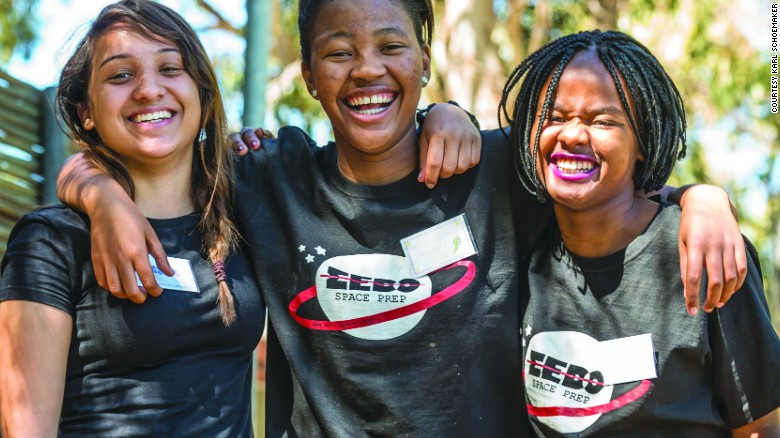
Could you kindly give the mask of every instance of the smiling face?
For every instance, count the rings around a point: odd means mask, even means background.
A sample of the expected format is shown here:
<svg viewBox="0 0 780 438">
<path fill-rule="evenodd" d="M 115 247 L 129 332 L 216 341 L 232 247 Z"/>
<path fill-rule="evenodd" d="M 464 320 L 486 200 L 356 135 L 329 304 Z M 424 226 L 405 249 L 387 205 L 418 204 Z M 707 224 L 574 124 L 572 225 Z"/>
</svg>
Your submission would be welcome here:
<svg viewBox="0 0 780 438">
<path fill-rule="evenodd" d="M 593 51 L 585 51 L 577 54 L 566 67 L 562 75 L 540 138 L 537 162 L 539 177 L 557 205 L 579 210 L 606 205 L 632 197 L 634 193 L 633 175 L 636 162 L 643 159 L 639 152 L 636 140 L 612 77 Z M 535 138 L 536 128 L 531 132 L 531 139 Z M 546 86 L 540 95 L 542 100 L 546 92 Z M 543 105 L 540 99 L 539 108 Z"/>
<path fill-rule="evenodd" d="M 428 45 L 422 47 L 417 39 L 411 17 L 399 1 L 391 0 L 332 0 L 321 8 L 311 34 L 311 57 L 302 62 L 302 73 L 310 91 L 314 90 L 331 122 L 340 154 L 355 154 L 363 156 L 379 156 L 396 153 L 399 144 L 412 151 L 416 160 L 416 141 L 414 117 L 421 93 L 423 76 L 430 77 L 430 58 Z"/>
<path fill-rule="evenodd" d="M 181 52 L 172 43 L 152 40 L 120 26 L 114 26 L 96 40 L 92 60 L 92 72 L 89 79 L 89 107 L 83 114 L 84 127 L 88 130 L 96 129 L 103 143 L 118 154 L 131 174 L 139 171 L 148 172 L 156 168 L 184 163 L 191 167 L 194 140 L 200 127 L 201 107 L 198 87 L 184 68 Z"/>
</svg>

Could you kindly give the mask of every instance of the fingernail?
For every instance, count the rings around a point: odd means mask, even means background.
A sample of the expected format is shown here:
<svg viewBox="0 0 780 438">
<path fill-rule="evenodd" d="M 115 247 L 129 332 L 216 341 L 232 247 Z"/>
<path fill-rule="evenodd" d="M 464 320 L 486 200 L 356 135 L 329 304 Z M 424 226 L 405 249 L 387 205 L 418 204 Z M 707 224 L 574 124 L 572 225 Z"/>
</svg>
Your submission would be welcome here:
<svg viewBox="0 0 780 438">
<path fill-rule="evenodd" d="M 426 185 L 429 189 L 433 189 L 434 188 L 434 184 L 432 183 L 426 183 Z"/>
<path fill-rule="evenodd" d="M 689 309 L 688 310 L 690 315 L 695 316 L 698 312 L 698 308 L 696 307 L 689 307 Z"/>
<path fill-rule="evenodd" d="M 255 140 L 252 140 L 251 142 L 251 146 L 253 147 L 257 147 L 259 144 L 259 142 Z"/>
<path fill-rule="evenodd" d="M 422 182 L 423 174 L 422 170 L 418 173 L 417 180 L 420 182 Z"/>
<path fill-rule="evenodd" d="M 238 146 L 238 150 L 239 152 L 243 152 L 246 148 L 246 146 L 242 144 Z"/>
<path fill-rule="evenodd" d="M 725 304 L 724 302 L 720 302 L 715 306 L 718 308 L 722 308 Z"/>
</svg>

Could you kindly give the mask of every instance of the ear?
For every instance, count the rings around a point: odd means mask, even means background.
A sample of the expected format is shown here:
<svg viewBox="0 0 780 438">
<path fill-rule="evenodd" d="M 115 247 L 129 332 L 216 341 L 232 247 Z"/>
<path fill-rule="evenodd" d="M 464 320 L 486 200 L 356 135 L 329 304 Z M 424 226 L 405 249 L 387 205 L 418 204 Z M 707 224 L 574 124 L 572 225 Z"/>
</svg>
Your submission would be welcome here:
<svg viewBox="0 0 780 438">
<path fill-rule="evenodd" d="M 430 46 L 426 43 L 422 48 L 422 60 L 423 64 L 422 77 L 430 79 L 431 77 L 431 65 Z"/>
<path fill-rule="evenodd" d="M 95 127 L 94 121 L 91 115 L 91 111 L 88 106 L 81 106 L 78 111 L 79 117 L 84 127 L 88 131 L 92 131 Z"/>
<path fill-rule="evenodd" d="M 316 90 L 313 78 L 313 74 L 310 65 L 306 62 L 301 62 L 301 73 L 308 91 L 315 99 L 319 98 L 313 94 Z"/>
</svg>

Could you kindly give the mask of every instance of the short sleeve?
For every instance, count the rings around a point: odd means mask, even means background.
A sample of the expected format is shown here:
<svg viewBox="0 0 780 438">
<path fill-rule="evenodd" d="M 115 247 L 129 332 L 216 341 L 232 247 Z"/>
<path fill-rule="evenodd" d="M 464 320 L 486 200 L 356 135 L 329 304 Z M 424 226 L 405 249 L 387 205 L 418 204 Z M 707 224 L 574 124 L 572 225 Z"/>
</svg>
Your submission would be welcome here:
<svg viewBox="0 0 780 438">
<path fill-rule="evenodd" d="M 760 269 L 755 250 L 750 242 L 746 241 L 748 256 L 748 274 L 743 286 L 723 307 L 712 312 L 708 319 L 708 333 L 713 357 L 713 385 L 717 400 L 727 423 L 732 428 L 741 427 L 762 417 L 780 406 L 780 340 L 772 325 L 762 283 Z"/>
<path fill-rule="evenodd" d="M 72 314 L 81 295 L 82 285 L 85 271 L 92 271 L 89 255 L 89 236 L 86 228 L 77 224 L 69 225 L 59 220 L 52 220 L 50 211 L 43 214 L 37 212 L 26 215 L 16 224 L 10 236 L 6 252 L 0 266 L 0 301 L 11 300 L 24 300 L 46 304 Z M 64 207 L 54 210 L 65 213 Z"/>
</svg>

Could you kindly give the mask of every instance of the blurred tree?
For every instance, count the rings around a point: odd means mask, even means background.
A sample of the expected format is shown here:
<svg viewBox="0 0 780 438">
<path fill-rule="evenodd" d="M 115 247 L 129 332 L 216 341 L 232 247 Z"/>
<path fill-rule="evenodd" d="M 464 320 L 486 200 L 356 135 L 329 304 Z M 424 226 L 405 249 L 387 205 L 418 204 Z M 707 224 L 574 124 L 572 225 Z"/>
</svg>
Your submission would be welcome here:
<svg viewBox="0 0 780 438">
<path fill-rule="evenodd" d="M 25 58 L 29 58 L 33 44 L 37 41 L 37 30 L 38 22 L 36 13 L 37 9 L 38 0 L 0 0 L 0 63 L 6 63 L 14 52 L 20 52 Z"/>
</svg>

